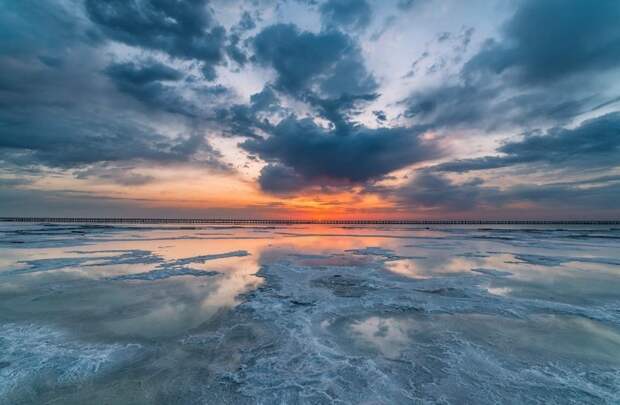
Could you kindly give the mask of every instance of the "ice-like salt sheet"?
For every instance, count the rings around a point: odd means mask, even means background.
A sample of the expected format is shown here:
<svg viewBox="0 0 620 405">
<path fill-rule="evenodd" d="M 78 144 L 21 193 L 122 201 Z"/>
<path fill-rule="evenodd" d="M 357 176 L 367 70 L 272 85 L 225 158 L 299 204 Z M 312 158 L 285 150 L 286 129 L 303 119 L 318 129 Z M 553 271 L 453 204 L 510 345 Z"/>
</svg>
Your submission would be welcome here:
<svg viewBox="0 0 620 405">
<path fill-rule="evenodd" d="M 345 403 L 554 404 L 577 403 L 620 404 L 620 230 L 608 227 L 508 226 L 225 226 L 209 225 L 175 226 L 0 224 L 0 404 L 30 403 L 201 404 Z"/>
<path fill-rule="evenodd" d="M 85 383 L 88 379 L 121 370 L 124 365 L 133 361 L 140 355 L 140 345 L 133 343 L 93 343 L 76 340 L 68 332 L 40 325 L 12 323 L 5 323 L 0 326 L 0 401 L 8 403 L 13 400 L 17 403 L 19 398 L 27 401 L 29 397 L 35 398 L 37 392 Z"/>
</svg>

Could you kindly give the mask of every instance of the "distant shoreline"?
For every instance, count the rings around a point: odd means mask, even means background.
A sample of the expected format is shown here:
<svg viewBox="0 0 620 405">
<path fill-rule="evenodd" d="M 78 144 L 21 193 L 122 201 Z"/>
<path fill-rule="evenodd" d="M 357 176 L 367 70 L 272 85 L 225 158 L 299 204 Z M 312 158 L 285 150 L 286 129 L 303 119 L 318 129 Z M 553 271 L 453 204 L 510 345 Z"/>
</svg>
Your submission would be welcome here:
<svg viewBox="0 0 620 405">
<path fill-rule="evenodd" d="M 488 220 L 411 220 L 407 219 L 397 220 L 320 220 L 280 219 L 244 219 L 222 218 L 109 218 L 68 217 L 0 217 L 0 222 L 50 223 L 74 223 L 127 224 L 236 224 L 240 225 L 263 224 L 281 225 L 302 224 L 351 225 L 481 225 L 602 225 L 620 225 L 620 220 Z"/>
</svg>

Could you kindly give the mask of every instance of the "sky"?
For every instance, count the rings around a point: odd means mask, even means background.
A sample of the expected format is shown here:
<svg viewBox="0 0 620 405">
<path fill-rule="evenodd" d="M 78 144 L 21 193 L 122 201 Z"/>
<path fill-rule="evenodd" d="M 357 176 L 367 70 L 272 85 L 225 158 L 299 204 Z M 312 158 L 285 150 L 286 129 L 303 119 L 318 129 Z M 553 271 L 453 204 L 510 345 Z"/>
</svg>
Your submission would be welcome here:
<svg viewBox="0 0 620 405">
<path fill-rule="evenodd" d="M 619 219 L 620 213 L 620 4 L 618 0 L 83 0 L 0 0 L 0 216 L 36 216 L 354 219 Z"/>
</svg>

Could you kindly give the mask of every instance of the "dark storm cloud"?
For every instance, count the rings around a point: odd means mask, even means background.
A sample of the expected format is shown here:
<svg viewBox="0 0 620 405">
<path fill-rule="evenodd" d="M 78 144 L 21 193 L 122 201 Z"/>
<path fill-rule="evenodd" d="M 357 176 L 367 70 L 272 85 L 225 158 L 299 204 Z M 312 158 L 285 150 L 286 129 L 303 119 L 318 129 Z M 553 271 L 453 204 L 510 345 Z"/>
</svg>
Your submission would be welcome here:
<svg viewBox="0 0 620 405">
<path fill-rule="evenodd" d="M 439 127 L 463 126 L 487 130 L 568 122 L 577 115 L 596 109 L 616 99 L 617 95 L 609 97 L 604 95 L 605 89 L 597 81 L 598 75 L 620 66 L 620 2 L 610 0 L 593 3 L 583 0 L 569 3 L 558 0 L 546 1 L 524 0 L 504 26 L 500 38 L 488 41 L 485 46 L 464 65 L 456 83 L 447 82 L 437 87 L 416 91 L 402 103 L 406 106 L 405 115 L 418 121 Z"/>
<path fill-rule="evenodd" d="M 491 77 L 478 81 L 467 81 L 455 84 L 446 84 L 433 88 L 415 92 L 400 103 L 406 106 L 404 115 L 421 123 L 441 128 L 465 127 L 486 131 L 511 128 L 533 128 L 548 124 L 566 124 L 578 115 L 596 110 L 617 101 L 617 98 L 602 98 L 598 89 L 591 89 L 587 86 L 575 87 L 575 83 L 560 83 L 543 87 L 530 87 L 519 93 L 510 83 L 498 81 Z"/>
<path fill-rule="evenodd" d="M 48 166 L 70 168 L 100 162 L 117 162 L 133 160 L 147 160 L 164 163 L 189 161 L 203 147 L 208 148 L 202 136 L 179 137 L 172 139 L 136 122 L 129 121 L 120 116 L 109 114 L 100 115 L 88 114 L 85 110 L 82 115 L 79 110 L 68 112 L 58 108 L 30 110 L 25 114 L 8 116 L 0 112 L 0 118 L 4 123 L 0 138 L 0 150 L 4 150 L 3 160 L 26 164 L 43 164 Z"/>
<path fill-rule="evenodd" d="M 362 94 L 374 91 L 377 86 L 373 76 L 367 72 L 359 48 L 350 37 L 339 31 L 327 31 L 316 33 L 301 31 L 294 25 L 286 24 L 279 24 L 270 26 L 261 31 L 254 39 L 255 61 L 261 65 L 272 67 L 277 73 L 276 87 L 280 90 L 293 94 L 309 90 L 319 90 L 329 97 L 337 97 L 345 93 L 350 94 Z"/>
<path fill-rule="evenodd" d="M 228 123 L 232 132 L 237 131 L 239 135 L 255 137 L 257 128 L 269 134 L 273 126 L 257 115 L 262 112 L 284 112 L 275 96 L 275 91 L 294 97 L 315 108 L 317 115 L 330 121 L 339 133 L 346 132 L 351 125 L 350 121 L 357 111 L 359 105 L 377 98 L 378 94 L 373 93 L 377 86 L 373 76 L 366 69 L 359 48 L 351 38 L 339 31 L 326 31 L 318 33 L 303 32 L 293 25 L 278 24 L 263 29 L 253 40 L 255 54 L 253 58 L 255 63 L 273 68 L 278 75 L 273 86 L 266 86 L 264 91 L 256 95 L 269 96 L 270 104 L 269 108 L 258 108 L 254 101 L 247 105 L 235 105 L 221 111 L 218 118 Z"/>
<path fill-rule="evenodd" d="M 468 127 L 485 130 L 494 130 L 499 128 L 540 125 L 549 122 L 565 122 L 577 115 L 591 109 L 592 95 L 574 99 L 579 93 L 572 86 L 552 87 L 544 89 L 532 89 L 526 93 L 516 94 L 507 94 L 505 85 L 489 79 L 488 81 L 474 82 L 466 82 L 452 85 L 448 84 L 422 91 L 415 92 L 402 102 L 406 107 L 405 116 L 436 127 Z"/>
<path fill-rule="evenodd" d="M 501 42 L 491 41 L 465 66 L 465 74 L 478 74 L 482 72 L 501 73 L 512 69 L 518 76 L 518 81 L 525 83 L 547 83 L 577 73 L 582 74 L 617 67 L 620 59 L 620 2 L 613 0 L 602 0 L 594 2 L 587 0 L 575 0 L 568 3 L 562 0 L 528 0 L 523 2 L 503 30 L 504 37 Z"/>
<path fill-rule="evenodd" d="M 229 107 L 217 110 L 216 118 L 219 123 L 224 126 L 224 131 L 227 135 L 254 138 L 258 138 L 258 131 L 268 131 L 273 127 L 264 117 L 264 113 L 274 113 L 281 110 L 279 100 L 275 92 L 270 86 L 266 86 L 262 91 L 251 96 L 249 104 L 236 104 Z"/>
<path fill-rule="evenodd" d="M 368 94 L 354 95 L 345 94 L 337 98 L 325 99 L 316 97 L 308 94 L 304 99 L 310 104 L 317 108 L 317 114 L 321 117 L 331 122 L 335 135 L 346 135 L 352 131 L 356 126 L 352 122 L 353 118 L 360 113 L 359 107 L 369 102 L 377 99 L 380 94 Z"/>
<path fill-rule="evenodd" d="M 274 193 L 288 193 L 312 186 L 346 185 L 385 174 L 389 167 L 403 167 L 404 161 L 417 161 L 425 151 L 434 151 L 430 146 L 418 147 L 416 135 L 394 135 L 407 130 L 401 128 L 382 132 L 366 128 L 353 122 L 361 106 L 377 98 L 375 80 L 366 70 L 359 48 L 351 38 L 339 31 L 326 31 L 318 33 L 302 32 L 296 26 L 279 24 L 265 28 L 253 40 L 255 53 L 254 62 L 274 69 L 277 74 L 275 82 L 251 97 L 250 103 L 231 106 L 218 111 L 218 122 L 225 127 L 225 133 L 251 138 L 240 145 L 243 149 L 269 163 L 260 173 L 259 184 L 263 190 Z M 329 130 L 321 128 L 311 119 L 299 120 L 291 115 L 291 111 L 280 104 L 280 96 L 291 96 L 313 108 L 313 117 L 320 117 L 330 122 Z M 396 148 L 409 147 L 411 153 L 408 157 L 396 156 L 388 163 L 381 161 L 387 159 L 392 142 Z M 353 169 L 352 159 L 365 164 L 363 169 Z M 323 168 L 317 171 L 312 166 Z"/>
<path fill-rule="evenodd" d="M 490 156 L 474 159 L 459 160 L 442 164 L 434 168 L 439 171 L 464 172 L 475 170 L 485 170 L 521 164 L 542 164 L 551 166 L 555 168 L 599 168 L 612 167 L 620 163 L 620 112 L 615 112 L 585 121 L 575 128 L 553 128 L 543 132 L 535 132 L 527 134 L 521 141 L 507 142 L 496 150 L 505 155 L 499 156 Z"/>
<path fill-rule="evenodd" d="M 248 56 L 246 52 L 246 40 L 242 40 L 242 38 L 247 32 L 256 28 L 256 23 L 254 19 L 248 11 L 244 11 L 241 15 L 241 17 L 238 23 L 232 27 L 228 36 L 227 43 L 225 47 L 226 52 L 230 60 L 234 61 L 239 67 L 243 67 L 248 61 Z"/>
<path fill-rule="evenodd" d="M 294 25 L 277 24 L 263 29 L 253 40 L 256 63 L 273 68 L 277 74 L 273 89 L 292 96 L 314 108 L 314 114 L 331 122 L 329 129 L 320 128 L 312 119 L 298 119 L 280 108 L 279 113 L 289 117 L 274 125 L 257 117 L 255 107 L 237 107 L 228 111 L 247 128 L 260 129 L 265 137 L 256 137 L 256 131 L 244 130 L 255 137 L 241 144 L 242 148 L 270 163 L 261 173 L 259 183 L 264 190 L 272 192 L 289 192 L 313 185 L 342 185 L 363 182 L 422 159 L 435 152 L 434 148 L 422 144 L 417 137 L 419 130 L 402 128 L 386 129 L 371 129 L 355 123 L 354 119 L 363 105 L 378 98 L 376 80 L 366 69 L 359 47 L 352 38 L 340 31 L 330 29 L 317 33 L 301 31 Z M 323 12 L 340 12 L 335 3 L 326 3 Z M 277 101 L 272 108 L 278 110 Z"/>
<path fill-rule="evenodd" d="M 445 80 L 435 88 L 419 88 L 401 103 L 415 126 L 389 128 L 392 109 L 382 110 L 379 85 L 366 63 L 360 42 L 374 17 L 368 0 L 305 1 L 320 19 L 320 31 L 307 31 L 293 24 L 272 24 L 262 2 L 243 2 L 227 33 L 206 0 L 87 0 L 45 1 L 23 0 L 0 2 L 0 88 L 0 171 L 8 175 L 72 174 L 81 179 L 135 186 L 155 181 L 143 168 L 185 163 L 222 171 L 231 170 L 209 142 L 209 132 L 246 138 L 239 146 L 255 161 L 266 162 L 257 181 L 266 192 L 284 195 L 308 190 L 323 192 L 363 187 L 405 206 L 467 211 L 482 207 L 507 207 L 516 202 L 610 208 L 620 187 L 614 175 L 600 176 L 606 168 L 616 168 L 620 159 L 620 113 L 610 114 L 567 128 L 576 115 L 612 106 L 620 99 L 609 84 L 612 71 L 620 64 L 620 4 L 616 1 L 521 1 L 496 38 L 486 43 L 462 68 L 455 80 Z M 450 162 L 420 171 L 399 189 L 378 186 L 391 172 L 441 156 L 438 145 L 421 137 L 424 131 L 461 126 L 483 131 L 518 128 L 524 139 L 508 141 L 497 149 L 498 155 Z M 456 183 L 448 173 L 516 166 L 514 183 L 525 164 L 534 169 L 566 170 L 595 172 L 600 178 L 536 186 L 526 185 L 497 189 L 477 179 Z M 438 36 L 432 43 L 454 52 L 447 56 L 430 49 L 413 63 L 411 74 L 445 74 L 469 52 L 474 28 L 465 27 Z M 228 69 L 236 75 L 221 75 L 229 82 L 241 78 L 238 88 L 253 87 L 263 71 L 256 66 L 269 69 L 275 79 L 241 105 L 233 91 L 216 82 L 218 73 Z M 391 1 L 382 30 L 419 1 Z M 281 21 L 300 20 L 303 27 L 316 26 L 317 21 L 307 19 L 299 3 Z M 26 183 L 0 180 L 3 185 L 25 193 Z M 359 122 L 362 118 L 374 120 L 380 128 L 370 128 Z M 113 41 L 128 46 L 107 46 Z"/>
<path fill-rule="evenodd" d="M 458 82 L 416 92 L 405 101 L 406 115 L 428 125 L 439 127 L 466 127 L 487 130 L 509 127 L 525 129 L 548 123 L 564 124 L 547 130 L 526 130 L 523 139 L 505 143 L 496 150 L 500 155 L 444 163 L 421 172 L 400 189 L 384 191 L 406 207 L 465 211 L 484 208 L 507 209 L 519 203 L 562 209 L 614 209 L 614 196 L 620 192 L 620 186 L 614 176 L 560 183 L 525 184 L 501 188 L 487 186 L 479 179 L 457 183 L 438 172 L 464 172 L 525 165 L 531 170 L 570 170 L 575 174 L 588 170 L 602 170 L 616 167 L 620 161 L 620 113 L 611 113 L 585 121 L 573 128 L 565 125 L 579 115 L 612 105 L 618 96 L 603 96 L 605 90 L 597 82 L 598 77 L 615 69 L 620 63 L 620 27 L 617 23 L 620 12 L 620 3 L 611 1 L 596 3 L 551 1 L 543 2 L 527 0 L 521 2 L 515 14 L 505 25 L 500 38 L 489 42 L 462 68 Z M 518 177 L 520 168 L 512 172 Z"/>
<path fill-rule="evenodd" d="M 313 184 L 299 174 L 292 168 L 279 164 L 268 164 L 261 169 L 259 179 L 259 184 L 262 190 L 274 194 L 286 194 L 296 192 L 313 185 Z"/>
<path fill-rule="evenodd" d="M 201 72 L 204 79 L 208 81 L 214 81 L 217 77 L 217 73 L 215 69 L 212 65 L 203 65 L 201 69 Z"/>
<path fill-rule="evenodd" d="M 370 6 L 366 0 L 328 0 L 320 6 L 320 10 L 322 21 L 325 27 L 332 28 L 345 28 L 362 29 L 369 25 L 372 15 Z"/>
<path fill-rule="evenodd" d="M 154 60 L 148 60 L 138 64 L 133 62 L 121 63 L 111 65 L 106 69 L 106 73 L 112 78 L 121 83 L 125 83 L 135 85 L 142 85 L 157 81 L 173 81 L 180 80 L 184 75 L 177 70 Z"/>
<path fill-rule="evenodd" d="M 311 118 L 298 118 L 290 114 L 275 125 L 256 119 L 251 110 L 243 109 L 246 126 L 259 124 L 264 137 L 255 137 L 240 144 L 243 149 L 267 162 L 259 177 L 259 184 L 263 190 L 274 193 L 289 193 L 310 187 L 347 187 L 380 178 L 390 172 L 411 164 L 436 157 L 438 152 L 434 145 L 422 142 L 419 138 L 423 128 L 387 128 L 371 129 L 355 122 L 355 118 L 366 104 L 378 98 L 376 80 L 366 69 L 359 47 L 352 38 L 340 31 L 327 29 L 318 33 L 304 32 L 292 25 L 279 24 L 264 28 L 254 39 L 255 63 L 273 68 L 277 74 L 274 89 L 304 102 L 314 109 L 313 114 L 330 122 L 328 128 L 321 127 Z M 323 13 L 345 12 L 340 8 L 334 8 L 336 3 L 324 3 Z"/>
<path fill-rule="evenodd" d="M 164 105 L 171 105 L 176 99 L 165 100 L 163 87 L 148 87 L 156 84 L 162 86 L 161 81 L 174 82 L 180 80 L 181 74 L 173 69 L 155 62 L 111 65 L 106 69 L 101 53 L 89 33 L 89 28 L 81 25 L 88 23 L 69 13 L 75 9 L 63 9 L 60 4 L 39 2 L 35 5 L 25 1 L 10 4 L 0 15 L 0 29 L 11 39 L 11 43 L 0 42 L 0 159 L 5 167 L 21 167 L 25 169 L 36 166 L 63 168 L 75 168 L 103 162 L 146 161 L 163 163 L 178 162 L 194 162 L 221 169 L 219 156 L 202 136 L 188 131 L 192 135 L 168 135 L 155 130 L 152 124 L 158 118 L 151 113 L 148 121 L 124 96 L 110 86 L 108 79 L 113 80 L 121 91 L 152 100 L 159 100 Z"/>
<path fill-rule="evenodd" d="M 190 117 L 194 117 L 198 114 L 196 107 L 182 97 L 174 86 L 164 84 L 168 82 L 177 82 L 184 76 L 181 72 L 154 60 L 147 60 L 140 63 L 131 62 L 112 64 L 103 71 L 115 84 L 120 91 L 131 96 L 145 105 L 158 110 L 179 114 Z"/>
<path fill-rule="evenodd" d="M 422 129 L 412 128 L 384 128 L 372 129 L 361 126 L 352 127 L 346 135 L 339 135 L 332 130 L 327 130 L 318 126 L 310 119 L 298 119 L 292 116 L 280 122 L 271 132 L 271 136 L 265 139 L 251 139 L 239 144 L 242 148 L 268 162 L 278 163 L 291 169 L 299 176 L 301 187 L 312 181 L 318 184 L 331 181 L 353 183 L 359 183 L 374 179 L 411 164 L 432 158 L 439 154 L 434 145 L 424 143 L 419 139 Z"/>
<path fill-rule="evenodd" d="M 48 1 L 32 0 L 23 0 L 19 1 L 7 1 L 0 3 L 1 10 L 0 15 L 0 54 L 4 56 L 9 55 L 16 57 L 29 58 L 34 56 L 38 53 L 43 63 L 50 65 L 60 65 L 66 52 L 74 45 L 80 43 L 95 45 L 100 42 L 100 38 L 91 27 L 86 25 L 70 11 L 70 5 L 65 7 L 62 3 L 53 3 Z"/>
<path fill-rule="evenodd" d="M 91 20 L 98 25 L 107 36 L 117 41 L 140 48 L 161 51 L 178 58 L 199 60 L 209 64 L 216 64 L 222 61 L 226 34 L 224 28 L 217 24 L 212 15 L 206 0 L 191 0 L 179 1 L 157 0 L 86 0 L 86 9 Z"/>
</svg>

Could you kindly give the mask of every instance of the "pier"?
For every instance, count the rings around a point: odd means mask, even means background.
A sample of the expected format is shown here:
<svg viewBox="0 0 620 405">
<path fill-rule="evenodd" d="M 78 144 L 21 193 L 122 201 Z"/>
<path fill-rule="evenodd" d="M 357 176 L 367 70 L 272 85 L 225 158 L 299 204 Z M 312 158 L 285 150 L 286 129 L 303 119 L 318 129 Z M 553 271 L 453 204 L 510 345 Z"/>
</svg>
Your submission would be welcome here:
<svg viewBox="0 0 620 405">
<path fill-rule="evenodd" d="M 414 219 L 377 220 L 335 219 L 264 219 L 230 218 L 94 218 L 72 217 L 0 217 L 0 222 L 43 223 L 72 223 L 95 224 L 208 224 L 235 225 L 286 225 L 309 224 L 340 225 L 620 225 L 620 220 L 483 220 L 454 220 L 430 219 L 426 220 Z"/>
</svg>

